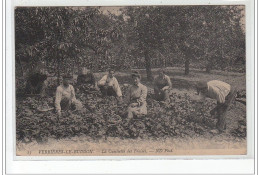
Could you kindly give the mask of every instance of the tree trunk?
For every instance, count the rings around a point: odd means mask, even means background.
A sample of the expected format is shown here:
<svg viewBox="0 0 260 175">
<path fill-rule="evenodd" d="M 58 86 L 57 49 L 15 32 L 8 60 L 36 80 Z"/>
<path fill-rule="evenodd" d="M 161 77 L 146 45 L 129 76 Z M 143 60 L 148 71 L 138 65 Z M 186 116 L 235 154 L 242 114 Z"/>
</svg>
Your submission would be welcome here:
<svg viewBox="0 0 260 175">
<path fill-rule="evenodd" d="M 168 58 L 164 57 L 164 66 L 166 69 L 167 65 L 167 59 Z"/>
<path fill-rule="evenodd" d="M 58 72 L 57 83 L 59 86 L 60 82 L 60 76 L 61 62 L 60 57 L 58 57 L 58 61 L 57 64 L 58 62 L 57 68 L 58 66 Z"/>
<path fill-rule="evenodd" d="M 49 74 L 50 71 L 49 62 L 50 61 L 48 57 L 46 60 L 46 70 Z"/>
<path fill-rule="evenodd" d="M 184 42 L 182 42 L 181 49 L 182 52 L 185 59 L 185 64 L 184 62 L 185 66 L 185 75 L 188 75 L 190 71 L 189 69 L 190 63 L 190 59 L 192 55 L 191 50 L 189 47 L 189 45 Z"/>
<path fill-rule="evenodd" d="M 98 67 L 97 69 L 98 62 L 97 61 L 97 57 L 96 52 L 93 56 L 92 60 L 92 64 L 91 68 L 92 66 L 92 71 L 97 72 L 98 72 Z"/>
<path fill-rule="evenodd" d="M 151 68 L 151 61 L 149 57 L 148 51 L 146 49 L 144 52 L 145 60 L 145 64 L 147 76 L 147 78 L 150 82 L 151 81 L 153 80 Z"/>
<path fill-rule="evenodd" d="M 190 62 L 189 58 L 186 58 L 185 63 L 185 75 L 188 75 L 189 73 L 189 68 Z"/>
<path fill-rule="evenodd" d="M 206 73 L 210 73 L 210 72 L 212 68 L 212 66 L 209 62 L 206 67 Z"/>
<path fill-rule="evenodd" d="M 210 56 L 211 55 L 207 55 L 208 61 L 207 59 L 206 68 L 206 73 L 210 73 L 210 72 L 212 69 L 213 65 L 212 64 L 212 60 Z"/>
</svg>

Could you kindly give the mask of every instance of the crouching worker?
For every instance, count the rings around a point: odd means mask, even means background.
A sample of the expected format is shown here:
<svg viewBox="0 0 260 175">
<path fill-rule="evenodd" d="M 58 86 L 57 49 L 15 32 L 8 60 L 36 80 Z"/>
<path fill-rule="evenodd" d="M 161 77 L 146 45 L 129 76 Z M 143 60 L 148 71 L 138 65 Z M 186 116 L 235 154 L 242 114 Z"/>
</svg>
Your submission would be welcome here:
<svg viewBox="0 0 260 175">
<path fill-rule="evenodd" d="M 214 109 L 210 111 L 211 115 L 215 115 L 217 118 L 217 122 L 216 126 L 219 132 L 222 132 L 226 130 L 226 113 L 229 108 L 230 104 L 235 100 L 236 92 L 236 90 L 226 83 L 218 80 L 211 80 L 213 81 L 205 82 L 199 82 L 197 85 L 197 92 L 200 97 L 201 100 L 205 98 L 206 97 L 217 100 L 217 105 Z"/>
<path fill-rule="evenodd" d="M 172 86 L 172 84 L 169 76 L 165 75 L 165 71 L 162 69 L 159 70 L 159 75 L 155 78 L 154 85 L 154 91 L 155 99 L 159 101 L 169 101 L 169 92 Z"/>
<path fill-rule="evenodd" d="M 81 73 L 78 75 L 77 80 L 77 86 L 86 85 L 88 86 L 88 84 L 91 88 L 96 89 L 97 89 L 97 84 L 93 73 L 89 70 L 84 67 L 81 69 Z"/>
<path fill-rule="evenodd" d="M 70 78 L 68 77 L 63 77 L 61 85 L 57 87 L 56 93 L 55 106 L 57 112 L 60 117 L 61 113 L 61 110 L 66 111 L 71 109 L 72 108 L 76 109 L 77 110 L 82 110 L 83 108 L 83 107 L 80 101 L 77 100 L 75 96 L 75 91 L 73 86 L 69 84 Z"/>
<path fill-rule="evenodd" d="M 110 69 L 107 75 L 103 76 L 101 80 L 98 81 L 98 87 L 99 87 L 101 92 L 103 96 L 114 96 L 116 97 L 118 102 L 121 102 L 122 100 L 122 93 L 119 84 L 117 80 L 114 76 L 114 70 Z"/>
<path fill-rule="evenodd" d="M 138 72 L 133 72 L 131 76 L 133 81 L 133 85 L 131 86 L 130 87 L 127 96 L 127 102 L 129 103 L 128 110 L 127 122 L 129 122 L 134 116 L 146 115 L 147 113 L 147 105 L 146 101 L 147 93 L 147 87 L 140 83 L 141 76 L 140 75 Z"/>
<path fill-rule="evenodd" d="M 45 80 L 47 79 L 47 75 L 41 72 L 35 72 L 37 73 L 33 73 L 28 77 L 27 82 L 26 89 L 28 94 L 40 94 L 42 96 L 46 95 L 45 94 L 46 87 Z"/>
</svg>

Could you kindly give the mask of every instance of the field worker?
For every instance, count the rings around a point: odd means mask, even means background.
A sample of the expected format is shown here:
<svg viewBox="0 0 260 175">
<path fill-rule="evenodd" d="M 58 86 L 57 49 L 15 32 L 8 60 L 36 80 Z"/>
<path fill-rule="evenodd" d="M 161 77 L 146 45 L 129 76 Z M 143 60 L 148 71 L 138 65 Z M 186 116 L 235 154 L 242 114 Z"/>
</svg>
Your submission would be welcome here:
<svg viewBox="0 0 260 175">
<path fill-rule="evenodd" d="M 84 85 L 91 85 L 92 87 L 97 89 L 97 85 L 94 74 L 88 69 L 84 67 L 81 69 L 81 73 L 78 75 L 77 80 L 77 86 Z"/>
<path fill-rule="evenodd" d="M 222 81 L 217 80 L 213 80 L 211 81 L 205 82 L 201 82 L 197 83 L 196 87 L 198 95 L 200 96 L 200 100 L 202 100 L 206 97 L 217 100 L 217 105 L 214 109 L 210 111 L 211 115 L 216 115 L 216 116 L 218 120 L 216 126 L 219 132 L 223 132 L 226 128 L 226 117 L 225 115 L 231 103 L 235 100 L 236 90 L 231 88 L 231 85 L 228 84 Z"/>
<path fill-rule="evenodd" d="M 59 87 L 58 85 L 56 92 L 55 105 L 56 110 L 59 116 L 61 115 L 61 110 L 71 110 L 69 109 L 74 108 L 77 110 L 81 110 L 83 107 L 81 103 L 81 102 L 76 99 L 75 94 L 74 88 L 73 86 L 69 84 L 70 79 L 72 78 L 68 77 L 65 77 L 65 75 L 62 79 L 62 83 Z"/>
<path fill-rule="evenodd" d="M 115 96 L 117 98 L 118 102 L 121 102 L 122 100 L 122 93 L 119 84 L 117 80 L 114 76 L 114 71 L 113 69 L 109 69 L 108 74 L 102 77 L 102 79 L 98 81 L 98 87 L 99 87 L 101 92 L 103 96 Z"/>
<path fill-rule="evenodd" d="M 141 77 L 139 73 L 137 72 L 133 72 L 131 76 L 133 81 L 133 85 L 131 86 L 130 87 L 126 99 L 127 97 L 127 101 L 129 104 L 128 109 L 127 113 L 128 112 L 127 120 L 128 122 L 132 119 L 134 115 L 140 116 L 141 115 L 146 115 L 147 113 L 147 105 L 146 101 L 147 93 L 147 87 L 140 83 Z"/>
<path fill-rule="evenodd" d="M 45 95 L 46 85 L 47 76 L 43 69 L 41 69 L 31 73 L 30 73 L 27 79 L 26 89 L 26 93 L 29 94 L 39 94 L 43 96 Z"/>
<path fill-rule="evenodd" d="M 154 89 L 155 99 L 159 101 L 163 100 L 164 101 L 169 101 L 169 92 L 172 86 L 172 84 L 169 76 L 165 75 L 165 71 L 164 69 L 160 69 L 159 71 L 159 75 L 155 78 L 154 83 Z"/>
</svg>

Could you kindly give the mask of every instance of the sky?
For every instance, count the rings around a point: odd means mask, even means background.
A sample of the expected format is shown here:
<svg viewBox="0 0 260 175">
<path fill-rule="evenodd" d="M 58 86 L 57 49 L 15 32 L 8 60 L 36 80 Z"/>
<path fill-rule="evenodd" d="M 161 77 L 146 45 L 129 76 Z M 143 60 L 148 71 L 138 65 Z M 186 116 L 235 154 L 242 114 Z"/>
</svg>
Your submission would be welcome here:
<svg viewBox="0 0 260 175">
<path fill-rule="evenodd" d="M 115 6 L 117 7 L 101 7 L 100 10 L 103 11 L 104 14 L 108 14 L 108 12 L 109 12 L 116 15 L 120 15 L 122 13 L 118 10 L 123 7 L 119 7 Z"/>
</svg>

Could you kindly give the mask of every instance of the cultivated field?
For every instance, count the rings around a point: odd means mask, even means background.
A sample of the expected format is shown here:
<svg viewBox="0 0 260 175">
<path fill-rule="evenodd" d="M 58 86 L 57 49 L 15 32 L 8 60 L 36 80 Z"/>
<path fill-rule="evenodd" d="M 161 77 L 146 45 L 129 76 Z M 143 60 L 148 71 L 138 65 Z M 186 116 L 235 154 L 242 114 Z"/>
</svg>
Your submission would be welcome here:
<svg viewBox="0 0 260 175">
<path fill-rule="evenodd" d="M 48 96 L 42 97 L 27 97 L 17 96 L 16 101 L 16 129 L 17 155 L 24 155 L 25 150 L 30 149 L 30 150 L 42 148 L 54 148 L 64 147 L 64 144 L 74 148 L 89 148 L 94 147 L 98 149 L 102 147 L 112 148 L 117 145 L 121 145 L 125 147 L 153 147 L 162 145 L 175 148 L 174 154 L 185 154 L 185 152 L 177 152 L 181 150 L 193 149 L 202 151 L 189 152 L 192 154 L 203 154 L 203 149 L 243 149 L 245 154 L 246 149 L 246 106 L 238 102 L 234 102 L 227 113 L 227 128 L 226 132 L 220 134 L 212 133 L 211 130 L 215 128 L 216 120 L 209 112 L 216 104 L 215 100 L 208 99 L 202 104 L 192 100 L 195 93 L 194 84 L 200 80 L 211 80 L 216 79 L 224 81 L 238 88 L 239 94 L 242 98 L 246 97 L 245 89 L 246 85 L 244 73 L 234 73 L 219 71 L 214 71 L 210 74 L 197 70 L 191 70 L 190 74 L 186 76 L 183 75 L 183 69 L 179 68 L 167 68 L 167 74 L 171 77 L 173 86 L 170 97 L 171 102 L 167 104 L 155 101 L 152 97 L 153 92 L 152 83 L 146 80 L 145 70 L 139 70 L 142 75 L 142 83 L 149 88 L 147 100 L 148 106 L 148 115 L 141 118 L 133 120 L 129 125 L 125 123 L 125 114 L 127 107 L 126 103 L 118 106 L 114 97 L 110 97 L 102 98 L 100 92 L 94 91 L 87 93 L 80 91 L 76 91 L 76 97 L 88 108 L 83 112 L 78 112 L 72 111 L 68 113 L 63 113 L 60 118 L 56 115 L 55 111 L 39 112 L 37 107 L 47 103 L 48 106 L 53 107 L 53 92 L 50 92 Z M 123 96 L 127 91 L 127 84 L 131 84 L 130 74 L 127 72 L 117 72 L 115 75 L 121 85 Z M 95 75 L 98 80 L 104 73 L 96 73 Z M 157 75 L 157 69 L 153 69 L 153 74 Z"/>
</svg>

